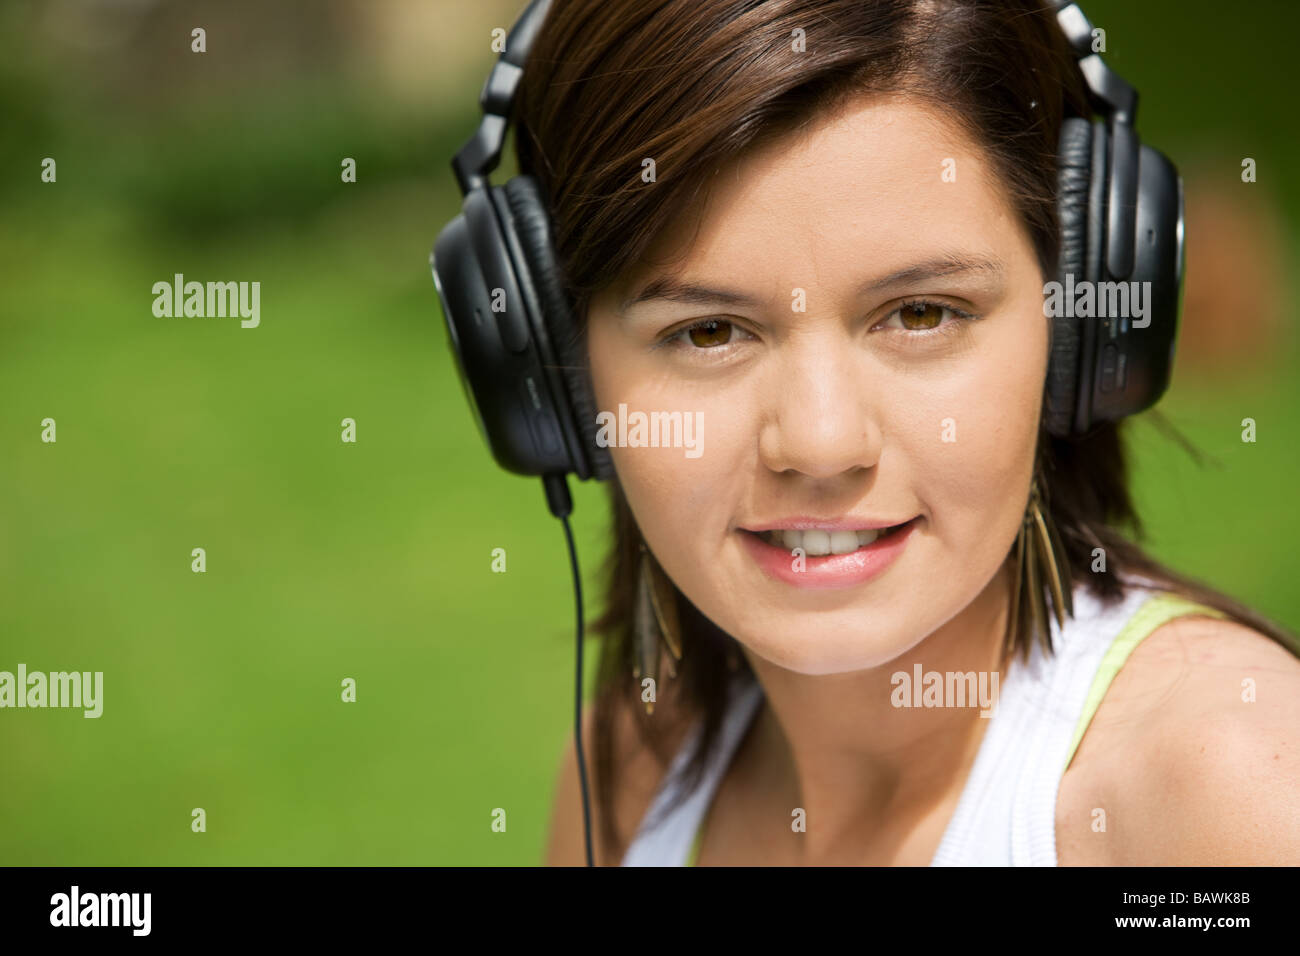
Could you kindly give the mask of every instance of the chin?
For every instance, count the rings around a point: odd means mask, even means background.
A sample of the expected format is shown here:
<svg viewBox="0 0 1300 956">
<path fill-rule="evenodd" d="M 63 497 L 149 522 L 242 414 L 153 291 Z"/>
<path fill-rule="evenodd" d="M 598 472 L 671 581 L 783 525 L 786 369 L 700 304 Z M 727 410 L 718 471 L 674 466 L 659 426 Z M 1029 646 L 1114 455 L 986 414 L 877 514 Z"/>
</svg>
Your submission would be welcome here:
<svg viewBox="0 0 1300 956">
<path fill-rule="evenodd" d="M 891 622 L 872 627 L 865 623 L 863 614 L 858 613 L 856 624 L 834 624 L 817 615 L 796 615 L 787 627 L 773 628 L 770 619 L 756 631 L 741 628 L 742 643 L 753 653 L 772 664 L 795 673 L 812 676 L 848 673 L 881 667 L 900 657 L 920 641 L 915 630 L 901 629 Z"/>
</svg>

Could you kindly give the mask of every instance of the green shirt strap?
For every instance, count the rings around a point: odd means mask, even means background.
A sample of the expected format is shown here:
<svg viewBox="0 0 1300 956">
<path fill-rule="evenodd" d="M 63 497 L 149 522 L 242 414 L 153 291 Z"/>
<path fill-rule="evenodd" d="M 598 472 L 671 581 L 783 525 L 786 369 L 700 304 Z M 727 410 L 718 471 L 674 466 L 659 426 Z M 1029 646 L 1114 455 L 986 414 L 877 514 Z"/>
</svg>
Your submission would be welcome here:
<svg viewBox="0 0 1300 956">
<path fill-rule="evenodd" d="M 686 865 L 687 866 L 696 866 L 701 846 L 704 830 L 703 821 L 702 819 L 701 824 L 697 829 Z"/>
<path fill-rule="evenodd" d="M 1063 767 L 1063 772 L 1070 764 L 1083 736 L 1112 681 L 1137 645 L 1162 625 L 1175 618 L 1194 615 L 1225 619 L 1227 615 L 1216 609 L 1168 592 L 1157 592 L 1147 599 L 1124 625 L 1104 655 L 1091 685 Z"/>
</svg>

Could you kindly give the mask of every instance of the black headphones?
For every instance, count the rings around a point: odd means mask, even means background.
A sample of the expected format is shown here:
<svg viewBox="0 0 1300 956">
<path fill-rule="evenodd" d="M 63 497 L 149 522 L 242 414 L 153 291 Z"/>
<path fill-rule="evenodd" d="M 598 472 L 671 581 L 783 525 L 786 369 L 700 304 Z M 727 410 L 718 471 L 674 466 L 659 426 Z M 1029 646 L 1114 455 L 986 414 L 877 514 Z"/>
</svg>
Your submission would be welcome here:
<svg viewBox="0 0 1300 956">
<path fill-rule="evenodd" d="M 580 335 L 560 277 L 544 201 L 535 179 L 522 174 L 497 187 L 487 177 L 498 165 L 524 63 L 552 0 L 533 0 L 507 35 L 505 48 L 479 96 L 484 116 L 472 138 L 456 154 L 451 164 L 464 199 L 462 210 L 438 235 L 430 261 L 459 374 L 479 426 L 500 466 L 517 474 L 543 477 L 548 507 L 565 525 L 577 602 L 577 653 L 574 738 L 582 791 L 588 866 L 593 863 L 589 803 L 581 733 L 583 632 L 581 582 L 568 516 L 572 508 L 565 477 L 608 479 L 615 475 L 608 449 L 597 445 L 596 409 Z M 1167 389 L 1172 365 L 1183 268 L 1183 199 L 1181 178 L 1166 156 L 1140 142 L 1133 126 L 1138 93 L 1092 52 L 1093 27 L 1073 0 L 1051 0 L 1060 26 L 1078 60 L 1100 120 L 1066 117 L 1060 130 L 1058 193 L 1060 228 L 1059 281 L 1069 290 L 1088 282 L 1099 300 L 1103 283 L 1150 283 L 1141 327 L 1122 316 L 1078 318 L 1071 309 L 1052 310 L 1052 345 L 1043 403 L 1043 427 L 1053 436 L 1077 438 L 1101 422 L 1117 420 L 1151 407 Z"/>
<path fill-rule="evenodd" d="M 430 260 L 459 373 L 480 427 L 498 463 L 513 473 L 536 476 L 574 474 L 582 480 L 614 477 L 609 451 L 596 443 L 596 408 L 575 319 L 559 276 L 547 212 L 535 179 L 522 174 L 497 187 L 487 180 L 499 162 L 514 97 L 529 49 L 550 6 L 550 0 L 533 0 L 511 30 L 479 98 L 484 116 L 475 134 L 456 155 L 451 164 L 464 199 L 463 210 L 439 234 Z M 1121 316 L 1089 320 L 1054 314 L 1051 357 L 1044 394 L 1043 427 L 1055 436 L 1081 436 L 1099 422 L 1118 420 L 1153 406 L 1167 388 L 1171 373 L 1183 269 L 1183 201 L 1181 177 L 1165 155 L 1140 143 L 1134 124 L 1138 93 L 1092 52 L 1093 27 L 1073 0 L 1053 0 L 1059 24 L 1075 53 L 1100 119 L 1065 118 L 1060 134 L 1058 204 L 1061 234 L 1058 279 L 1076 289 L 1081 283 L 1150 282 L 1146 321 L 1140 329 Z"/>
</svg>

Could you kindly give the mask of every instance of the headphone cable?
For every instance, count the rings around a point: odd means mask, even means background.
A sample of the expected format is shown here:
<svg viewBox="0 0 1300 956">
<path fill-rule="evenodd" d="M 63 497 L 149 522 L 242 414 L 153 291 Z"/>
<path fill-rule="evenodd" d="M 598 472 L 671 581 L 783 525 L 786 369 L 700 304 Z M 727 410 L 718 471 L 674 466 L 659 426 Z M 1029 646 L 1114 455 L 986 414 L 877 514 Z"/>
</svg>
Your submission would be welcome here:
<svg viewBox="0 0 1300 956">
<path fill-rule="evenodd" d="M 570 524 L 568 518 L 572 511 L 572 502 L 564 475 L 545 475 L 543 480 L 548 506 L 551 511 L 562 523 L 569 552 L 576 600 L 576 661 L 575 684 L 575 722 L 574 727 L 575 745 L 582 795 L 584 831 L 587 867 L 593 867 L 592 843 L 588 786 L 582 735 L 583 661 L 583 605 L 580 574 L 576 549 Z"/>
</svg>

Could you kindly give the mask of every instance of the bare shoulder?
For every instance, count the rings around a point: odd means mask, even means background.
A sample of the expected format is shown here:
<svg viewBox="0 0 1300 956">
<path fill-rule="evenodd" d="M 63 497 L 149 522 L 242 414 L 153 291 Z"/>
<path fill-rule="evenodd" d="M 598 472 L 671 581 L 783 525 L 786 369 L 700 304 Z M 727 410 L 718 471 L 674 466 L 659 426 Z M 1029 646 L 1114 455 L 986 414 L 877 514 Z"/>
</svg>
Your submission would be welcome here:
<svg viewBox="0 0 1300 956">
<path fill-rule="evenodd" d="M 1137 646 L 1110 685 L 1063 781 L 1058 813 L 1058 858 L 1063 864 L 1108 865 L 1297 865 L 1300 857 L 1300 659 L 1277 641 L 1244 625 L 1208 617 L 1187 616 L 1163 624 Z"/>
<path fill-rule="evenodd" d="M 602 818 L 597 798 L 594 775 L 595 753 L 595 708 L 583 703 L 583 744 L 590 804 L 593 859 L 597 866 L 617 866 L 637 828 L 649 807 L 667 769 L 643 743 L 630 708 L 618 708 L 613 733 L 617 778 L 614 805 L 614 820 L 620 840 L 615 852 L 607 855 L 603 851 L 601 838 Z M 545 862 L 550 866 L 586 866 L 582 795 L 571 722 L 555 783 L 550 834 Z M 668 732 L 668 744 L 675 749 L 685 735 L 666 692 L 662 692 L 653 719 L 662 720 L 673 729 Z"/>
</svg>

